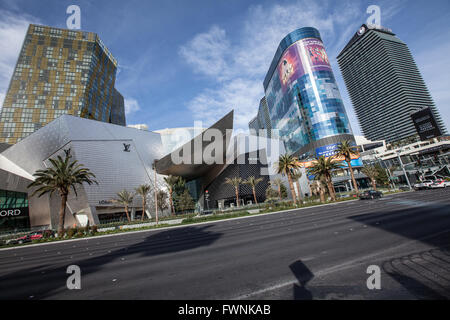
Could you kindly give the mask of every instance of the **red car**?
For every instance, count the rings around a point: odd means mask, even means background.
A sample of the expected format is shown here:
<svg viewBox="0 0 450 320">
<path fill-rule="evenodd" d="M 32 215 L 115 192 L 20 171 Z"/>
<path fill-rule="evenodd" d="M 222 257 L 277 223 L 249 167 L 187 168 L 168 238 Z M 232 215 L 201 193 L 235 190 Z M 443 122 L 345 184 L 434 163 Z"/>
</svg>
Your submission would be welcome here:
<svg viewBox="0 0 450 320">
<path fill-rule="evenodd" d="M 28 236 L 30 237 L 31 241 L 36 240 L 40 240 L 44 238 L 44 236 L 48 236 L 46 237 L 52 236 L 54 235 L 53 231 L 49 230 L 44 230 L 46 231 L 40 231 L 32 233 Z"/>
<path fill-rule="evenodd" d="M 39 240 L 44 238 L 44 236 L 53 236 L 54 232 L 50 230 L 45 230 L 47 231 L 40 231 L 31 233 L 15 239 L 8 240 L 7 239 L 6 244 L 21 244 L 31 242 L 35 240 Z"/>
<path fill-rule="evenodd" d="M 7 241 L 8 244 L 21 244 L 25 243 L 30 242 L 32 241 L 29 235 L 24 235 L 26 236 L 19 237 L 19 238 Z"/>
</svg>

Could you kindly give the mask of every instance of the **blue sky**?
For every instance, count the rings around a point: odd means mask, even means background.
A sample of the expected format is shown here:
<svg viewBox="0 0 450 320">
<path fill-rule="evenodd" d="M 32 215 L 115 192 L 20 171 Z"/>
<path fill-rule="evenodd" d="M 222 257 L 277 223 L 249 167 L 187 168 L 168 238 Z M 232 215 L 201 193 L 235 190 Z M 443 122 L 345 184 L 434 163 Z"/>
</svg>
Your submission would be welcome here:
<svg viewBox="0 0 450 320">
<path fill-rule="evenodd" d="M 235 108 L 235 125 L 246 131 L 248 122 L 256 113 L 259 101 L 263 94 L 263 80 L 280 41 L 286 34 L 300 27 L 311 26 L 319 29 L 328 52 L 354 132 L 359 135 L 360 130 L 336 61 L 336 56 L 368 16 L 365 9 L 372 4 L 380 6 L 382 25 L 391 29 L 409 46 L 448 128 L 450 122 L 450 2 L 446 0 L 372 0 L 368 1 L 348 0 L 306 0 L 272 1 L 216 0 L 153 1 L 133 0 L 122 1 L 110 0 L 0 0 L 0 102 L 3 100 L 29 22 L 65 28 L 67 19 L 66 8 L 73 3 L 81 7 L 82 30 L 96 32 L 120 63 L 116 86 L 126 99 L 128 124 L 147 124 L 152 131 L 171 127 L 193 126 L 195 120 L 204 120 L 205 125 L 211 124 Z"/>
</svg>

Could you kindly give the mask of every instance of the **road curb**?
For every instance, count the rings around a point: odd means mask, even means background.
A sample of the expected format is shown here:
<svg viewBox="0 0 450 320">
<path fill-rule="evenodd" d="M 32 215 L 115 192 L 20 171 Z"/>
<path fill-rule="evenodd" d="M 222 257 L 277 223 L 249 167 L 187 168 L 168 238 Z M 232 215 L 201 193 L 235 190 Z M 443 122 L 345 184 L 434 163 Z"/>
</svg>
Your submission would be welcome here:
<svg viewBox="0 0 450 320">
<path fill-rule="evenodd" d="M 245 219 L 261 217 L 284 213 L 287 213 L 295 211 L 300 211 L 314 208 L 318 208 L 326 206 L 332 206 L 359 201 L 359 199 L 353 199 L 355 200 L 350 200 L 333 203 L 316 205 L 312 206 L 279 211 L 267 213 L 251 215 L 247 216 L 211 221 L 188 224 L 172 226 L 160 228 L 143 230 L 131 231 L 127 232 L 104 235 L 95 236 L 87 238 L 73 239 L 64 240 L 45 243 L 40 243 L 22 246 L 18 247 L 4 248 L 0 249 L 0 252 L 7 251 L 18 250 L 28 248 L 33 248 L 41 246 L 56 245 L 68 243 L 99 239 L 126 235 L 131 234 L 147 233 L 152 232 L 172 230 L 194 226 L 196 226 L 212 224 Z M 392 194 L 384 196 L 384 198 L 401 194 L 409 193 L 414 191 L 408 191 L 406 192 Z"/>
</svg>

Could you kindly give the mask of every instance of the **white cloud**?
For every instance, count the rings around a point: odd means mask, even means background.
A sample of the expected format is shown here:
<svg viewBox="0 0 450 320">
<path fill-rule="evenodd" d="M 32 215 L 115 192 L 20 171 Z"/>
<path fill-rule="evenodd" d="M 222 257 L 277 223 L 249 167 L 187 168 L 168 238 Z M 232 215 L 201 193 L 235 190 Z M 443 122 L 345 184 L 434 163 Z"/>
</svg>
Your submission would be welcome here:
<svg viewBox="0 0 450 320">
<path fill-rule="evenodd" d="M 19 55 L 24 39 L 27 30 L 30 23 L 39 23 L 39 19 L 26 15 L 18 15 L 8 11 L 0 10 L 0 43 L 2 46 L 0 57 L 0 102 L 2 107 L 3 101 Z"/>
<path fill-rule="evenodd" d="M 212 26 L 208 32 L 202 33 L 197 35 L 185 45 L 180 48 L 179 53 L 187 62 L 193 66 L 195 71 L 207 75 L 221 78 L 222 75 L 228 68 L 225 55 L 228 54 L 231 47 L 224 30 L 216 26 Z"/>
<path fill-rule="evenodd" d="M 207 89 L 194 98 L 188 105 L 189 109 L 193 112 L 196 119 L 204 122 L 204 126 L 212 125 L 227 113 L 234 109 L 235 111 L 235 128 L 248 128 L 249 119 L 255 116 L 255 112 L 257 105 L 255 101 L 259 102 L 261 98 L 261 83 L 251 80 L 241 78 L 237 78 L 225 83 L 217 89 Z"/>
<path fill-rule="evenodd" d="M 416 62 L 428 88 L 443 119 L 448 129 L 450 128 L 450 108 L 448 107 L 450 104 L 449 76 L 450 72 L 450 56 L 442 53 L 450 52 L 450 44 L 447 42 L 434 41 L 435 46 L 425 46 L 426 50 L 420 53 L 415 57 Z"/>
<path fill-rule="evenodd" d="M 140 107 L 138 101 L 132 98 L 126 98 L 128 99 L 124 99 L 125 109 L 125 113 L 127 116 L 140 110 Z"/>
<path fill-rule="evenodd" d="M 201 92 L 192 100 L 188 104 L 189 109 L 193 112 L 195 118 L 204 120 L 210 125 L 231 110 L 235 109 L 235 128 L 248 130 L 248 122 L 256 115 L 260 100 L 264 95 L 263 81 L 271 63 L 280 41 L 289 33 L 300 27 L 312 26 L 320 30 L 326 46 L 331 45 L 334 50 L 328 52 L 330 56 L 338 56 L 334 46 L 340 45 L 342 50 L 344 42 L 350 40 L 336 37 L 336 28 L 345 29 L 349 38 L 365 18 L 365 10 L 359 9 L 349 2 L 340 2 L 338 6 L 330 7 L 335 2 L 326 2 L 320 5 L 310 1 L 300 0 L 290 5 L 272 5 L 268 6 L 258 5 L 250 7 L 247 13 L 242 27 L 232 39 L 238 39 L 232 42 L 228 37 L 225 30 L 218 26 L 213 26 L 208 30 L 195 36 L 180 48 L 180 56 L 193 68 L 194 72 L 212 79 L 212 85 Z M 352 26 L 348 26 L 351 20 L 361 21 Z M 333 65 L 335 72 L 338 65 Z"/>
</svg>

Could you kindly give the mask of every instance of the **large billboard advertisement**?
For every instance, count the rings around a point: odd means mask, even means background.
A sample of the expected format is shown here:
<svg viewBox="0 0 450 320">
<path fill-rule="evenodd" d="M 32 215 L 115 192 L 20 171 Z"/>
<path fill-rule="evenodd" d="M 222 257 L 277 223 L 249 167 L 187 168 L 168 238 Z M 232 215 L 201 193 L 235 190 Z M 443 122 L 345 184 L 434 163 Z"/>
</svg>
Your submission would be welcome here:
<svg viewBox="0 0 450 320">
<path fill-rule="evenodd" d="M 421 139 L 423 141 L 437 137 L 442 135 L 442 133 L 430 108 L 429 107 L 419 111 L 415 113 L 411 114 L 412 120 Z"/>
<path fill-rule="evenodd" d="M 317 39 L 305 39 L 300 42 L 299 45 L 303 45 L 305 49 L 309 56 L 309 62 L 313 71 L 320 71 L 324 70 L 328 71 L 332 71 L 332 69 L 325 49 L 321 41 Z"/>
<path fill-rule="evenodd" d="M 296 80 L 305 74 L 301 62 L 296 45 L 289 47 L 282 57 L 279 64 L 278 68 L 279 78 L 282 86 L 283 94 L 287 91 L 292 82 Z"/>
<path fill-rule="evenodd" d="M 279 78 L 282 86 L 283 93 L 286 93 L 290 85 L 295 81 L 310 71 L 310 72 L 319 71 L 324 71 L 324 70 L 332 72 L 332 70 L 326 51 L 321 41 L 317 39 L 305 39 L 297 42 L 287 49 L 280 60 L 278 67 Z"/>
</svg>

